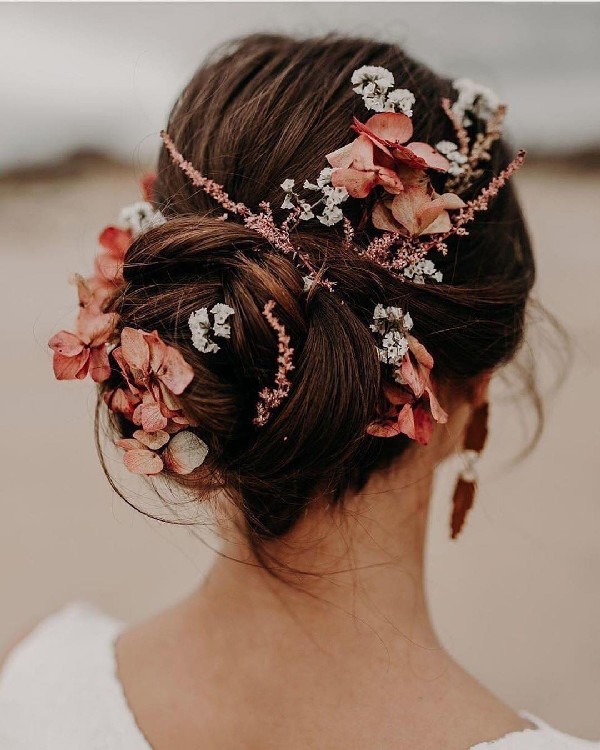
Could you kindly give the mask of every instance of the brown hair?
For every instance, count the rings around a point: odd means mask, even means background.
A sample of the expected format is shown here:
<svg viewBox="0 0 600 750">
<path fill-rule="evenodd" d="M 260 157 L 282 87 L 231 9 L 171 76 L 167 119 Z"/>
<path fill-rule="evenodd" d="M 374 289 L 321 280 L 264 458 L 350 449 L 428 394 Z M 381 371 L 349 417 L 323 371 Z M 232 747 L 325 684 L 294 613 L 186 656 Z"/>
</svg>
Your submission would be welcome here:
<svg viewBox="0 0 600 750">
<path fill-rule="evenodd" d="M 365 428 L 374 417 L 381 397 L 381 369 L 370 327 L 374 304 L 399 305 L 411 312 L 417 337 L 434 356 L 436 379 L 459 385 L 512 359 L 523 338 L 525 311 L 535 272 L 530 241 L 512 185 L 504 187 L 487 212 L 471 225 L 469 236 L 450 239 L 448 256 L 434 258 L 445 282 L 421 285 L 406 281 L 345 249 L 340 231 L 311 222 L 300 225 L 296 240 L 318 268 L 323 264 L 336 292 L 316 286 L 306 295 L 301 273 L 290 259 L 274 252 L 267 242 L 233 218 L 221 221 L 222 208 L 193 186 L 162 149 L 159 159 L 155 203 L 169 221 L 141 235 L 128 250 L 124 272 L 126 288 L 112 306 L 120 312 L 122 325 L 157 331 L 166 342 L 179 348 L 196 377 L 181 399 L 184 410 L 199 426 L 194 430 L 210 446 L 207 462 L 189 481 L 199 500 L 222 486 L 241 510 L 253 541 L 285 535 L 318 492 L 338 503 L 347 491 L 359 491 L 372 473 L 388 465 L 405 450 L 409 442 L 404 436 L 384 440 L 366 435 Z M 395 46 L 364 39 L 330 37 L 300 41 L 284 36 L 254 35 L 232 43 L 197 71 L 173 108 L 167 129 L 180 150 L 201 173 L 218 181 L 234 199 L 255 209 L 262 200 L 281 205 L 280 182 L 289 177 L 314 178 L 324 166 L 324 155 L 348 143 L 353 115 L 364 118 L 363 104 L 350 87 L 351 72 L 363 65 L 380 65 L 392 71 L 398 84 L 415 93 L 414 117 L 415 139 L 429 143 L 453 138 L 453 129 L 439 104 L 441 97 L 453 97 L 453 86 Z M 295 366 L 291 393 L 264 428 L 252 425 L 259 390 L 272 383 L 276 367 L 277 339 L 261 312 L 268 299 L 275 299 L 277 314 L 292 339 Z M 230 341 L 219 340 L 220 352 L 202 355 L 191 344 L 187 320 L 191 311 L 223 301 L 235 308 Z M 464 197 L 470 197 L 509 162 L 505 145 L 498 141 L 479 183 Z M 369 228 L 358 235 L 357 242 L 369 242 Z"/>
</svg>

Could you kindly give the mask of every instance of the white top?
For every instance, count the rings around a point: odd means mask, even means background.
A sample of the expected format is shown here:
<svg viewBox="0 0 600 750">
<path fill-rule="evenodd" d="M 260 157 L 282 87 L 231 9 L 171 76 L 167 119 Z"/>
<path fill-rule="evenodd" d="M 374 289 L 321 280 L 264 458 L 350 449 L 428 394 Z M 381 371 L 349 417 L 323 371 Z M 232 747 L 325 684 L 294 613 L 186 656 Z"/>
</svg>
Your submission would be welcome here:
<svg viewBox="0 0 600 750">
<path fill-rule="evenodd" d="M 128 706 L 122 686 L 117 676 L 114 643 L 124 624 L 107 616 L 88 604 L 75 603 L 47 618 L 11 652 L 0 675 L 0 750 L 152 750 L 138 726 Z M 565 735 L 528 713 L 520 713 L 537 727 L 511 733 L 498 740 L 476 744 L 471 750 L 600 750 L 600 742 L 590 742 Z"/>
</svg>

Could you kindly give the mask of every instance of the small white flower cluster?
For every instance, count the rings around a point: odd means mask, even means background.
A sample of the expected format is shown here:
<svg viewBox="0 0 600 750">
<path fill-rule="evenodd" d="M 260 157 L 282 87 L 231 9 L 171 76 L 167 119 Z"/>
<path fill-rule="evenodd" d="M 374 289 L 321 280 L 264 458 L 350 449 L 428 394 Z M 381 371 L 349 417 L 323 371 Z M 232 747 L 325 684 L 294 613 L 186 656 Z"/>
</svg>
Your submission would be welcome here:
<svg viewBox="0 0 600 750">
<path fill-rule="evenodd" d="M 320 197 L 313 205 L 303 201 L 294 190 L 295 180 L 287 178 L 281 185 L 285 193 L 285 198 L 281 208 L 290 210 L 299 207 L 302 211 L 300 215 L 300 220 L 309 220 L 316 217 L 321 223 L 327 226 L 332 226 L 343 219 L 343 212 L 339 205 L 347 199 L 349 194 L 346 189 L 332 186 L 331 181 L 332 168 L 323 168 L 314 184 L 306 180 L 303 185 L 304 189 L 322 193 Z M 314 209 L 321 204 L 323 207 L 322 214 L 314 214 Z"/>
<path fill-rule="evenodd" d="M 394 85 L 394 75 L 389 71 L 382 67 L 366 65 L 354 71 L 351 80 L 354 92 L 362 96 L 366 108 L 378 112 L 400 112 L 411 118 L 413 113 L 412 108 L 415 102 L 415 98 L 412 92 L 407 89 L 392 89 Z"/>
<path fill-rule="evenodd" d="M 220 348 L 216 342 L 209 337 L 212 329 L 212 335 L 230 339 L 231 331 L 230 325 L 227 321 L 230 316 L 234 313 L 234 309 L 224 303 L 217 303 L 211 308 L 210 312 L 213 316 L 213 320 L 212 325 L 209 316 L 207 307 L 203 307 L 193 312 L 188 319 L 188 323 L 191 333 L 193 346 L 202 353 L 213 353 L 219 351 Z"/>
<path fill-rule="evenodd" d="M 457 145 L 450 141 L 444 140 L 436 143 L 436 149 L 447 158 L 450 163 L 448 170 L 449 175 L 457 176 L 462 174 L 466 171 L 464 166 L 468 160 L 468 156 L 460 152 Z"/>
<path fill-rule="evenodd" d="M 167 221 L 160 211 L 156 211 L 149 202 L 141 201 L 133 204 L 123 209 L 120 214 L 119 221 L 131 230 L 134 238 L 146 231 L 154 227 L 160 226 Z"/>
<path fill-rule="evenodd" d="M 460 117 L 465 128 L 472 124 L 472 120 L 467 113 L 470 113 L 477 118 L 485 121 L 489 120 L 496 111 L 500 105 L 500 100 L 496 93 L 488 87 L 478 84 L 467 78 L 461 78 L 453 81 L 453 86 L 458 92 L 458 98 L 452 106 L 452 110 Z"/>
<path fill-rule="evenodd" d="M 403 269 L 403 275 L 408 279 L 416 283 L 421 284 L 425 283 L 425 277 L 429 277 L 438 282 L 442 282 L 443 278 L 442 272 L 438 271 L 432 261 L 428 259 L 425 259 L 408 266 Z"/>
<path fill-rule="evenodd" d="M 372 331 L 382 336 L 381 347 L 378 347 L 379 358 L 382 363 L 396 366 L 400 365 L 403 357 L 408 351 L 409 345 L 405 334 L 413 328 L 413 322 L 409 313 L 405 313 L 400 307 L 389 306 L 385 308 L 381 303 L 375 306 L 373 317 L 373 323 L 369 326 Z"/>
</svg>

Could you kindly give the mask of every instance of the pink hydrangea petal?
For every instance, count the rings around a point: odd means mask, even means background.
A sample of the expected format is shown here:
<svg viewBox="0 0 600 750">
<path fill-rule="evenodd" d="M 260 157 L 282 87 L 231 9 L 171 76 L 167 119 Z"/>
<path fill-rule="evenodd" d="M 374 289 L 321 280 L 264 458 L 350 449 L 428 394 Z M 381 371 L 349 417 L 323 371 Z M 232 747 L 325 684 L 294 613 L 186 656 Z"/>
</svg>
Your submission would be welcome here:
<svg viewBox="0 0 600 750">
<path fill-rule="evenodd" d="M 387 438 L 399 436 L 400 432 L 396 420 L 379 420 L 369 424 L 367 427 L 366 432 L 374 437 Z"/>
<path fill-rule="evenodd" d="M 109 360 L 107 347 L 103 344 L 100 346 L 90 348 L 89 367 L 89 373 L 93 380 L 97 383 L 103 382 L 109 378 L 111 373 L 111 369 Z"/>
<path fill-rule="evenodd" d="M 138 396 L 129 391 L 129 389 L 117 388 L 104 394 L 104 400 L 110 410 L 114 412 L 122 414 L 130 420 L 132 419 L 136 407 L 140 400 Z"/>
<path fill-rule="evenodd" d="M 377 183 L 377 176 L 375 172 L 367 172 L 349 168 L 347 169 L 335 169 L 331 176 L 331 182 L 334 187 L 338 187 L 345 188 L 352 197 L 357 198 L 366 198 Z"/>
<path fill-rule="evenodd" d="M 417 340 L 412 334 L 406 334 L 406 338 L 409 345 L 410 350 L 416 358 L 417 362 L 421 364 L 430 371 L 434 367 L 434 362 L 433 358 L 424 345 Z"/>
<path fill-rule="evenodd" d="M 424 391 L 426 383 L 419 369 L 415 367 L 408 352 L 403 358 L 400 368 L 401 375 L 407 386 L 413 393 L 416 399 L 421 397 Z"/>
<path fill-rule="evenodd" d="M 155 199 L 155 186 L 157 178 L 157 174 L 154 172 L 148 172 L 141 177 L 140 184 L 143 200 L 152 204 Z"/>
<path fill-rule="evenodd" d="M 189 474 L 203 463 L 208 453 L 208 446 L 193 433 L 188 430 L 179 432 L 172 437 L 163 453 L 163 459 L 166 467 L 176 473 L 184 475 Z"/>
<path fill-rule="evenodd" d="M 130 230 L 124 230 L 118 227 L 112 226 L 108 226 L 100 234 L 98 240 L 100 245 L 112 256 L 122 261 L 132 241 L 132 235 Z"/>
<path fill-rule="evenodd" d="M 84 342 L 76 334 L 63 330 L 51 337 L 47 345 L 57 353 L 65 357 L 74 357 L 80 354 L 83 350 L 85 346 Z"/>
<path fill-rule="evenodd" d="M 326 155 L 326 159 L 332 168 L 347 168 L 351 165 L 353 158 L 352 153 L 353 147 L 353 143 L 350 143 Z"/>
<path fill-rule="evenodd" d="M 444 209 L 449 210 L 454 210 L 464 208 L 466 204 L 457 194 L 453 193 L 446 193 L 437 196 L 434 201 L 436 203 L 440 203 Z"/>
<path fill-rule="evenodd" d="M 123 456 L 123 460 L 125 465 L 130 472 L 143 475 L 155 475 L 161 472 L 164 467 L 163 461 L 159 455 L 145 448 L 140 449 L 126 450 Z"/>
<path fill-rule="evenodd" d="M 400 433 L 404 434 L 411 439 L 415 439 L 415 418 L 413 408 L 410 404 L 406 404 L 401 410 L 398 415 L 397 422 L 397 428 Z"/>
<path fill-rule="evenodd" d="M 423 445 L 427 445 L 433 432 L 433 421 L 427 409 L 425 409 L 421 404 L 414 409 L 414 439 L 419 443 Z"/>
<path fill-rule="evenodd" d="M 414 397 L 407 393 L 405 389 L 402 386 L 390 383 L 386 383 L 384 386 L 384 393 L 387 401 L 394 405 L 402 405 L 414 402 Z"/>
<path fill-rule="evenodd" d="M 437 423 L 445 424 L 448 419 L 448 415 L 439 403 L 432 387 L 430 385 L 424 390 L 428 398 L 430 411 L 433 418 Z"/>
<path fill-rule="evenodd" d="M 149 368 L 151 372 L 157 373 L 162 365 L 167 349 L 167 345 L 162 340 L 156 330 L 155 330 L 150 333 L 143 332 L 143 336 L 147 344 L 149 351 Z"/>
<path fill-rule="evenodd" d="M 89 355 L 89 351 L 87 348 L 75 356 L 65 356 L 55 352 L 53 359 L 53 368 L 55 376 L 57 380 L 62 380 L 83 379 L 87 374 Z"/>
<path fill-rule="evenodd" d="M 124 262 L 122 259 L 114 257 L 107 252 L 102 252 L 97 255 L 94 262 L 95 269 L 98 276 L 105 282 L 114 285 L 121 282 L 123 278 L 123 266 Z"/>
<path fill-rule="evenodd" d="M 148 345 L 144 337 L 144 332 L 138 329 L 134 329 L 129 327 L 124 327 L 121 333 L 121 340 L 120 355 L 127 366 L 130 370 L 134 380 L 138 384 L 144 382 L 149 373 L 150 357 L 150 353 Z"/>
<path fill-rule="evenodd" d="M 98 346 L 109 341 L 115 330 L 118 320 L 118 315 L 115 313 L 109 313 L 99 314 L 82 309 L 78 317 L 77 326 L 82 339 L 92 347 Z"/>
<path fill-rule="evenodd" d="M 116 443 L 117 446 L 122 448 L 125 450 L 140 450 L 145 447 L 142 443 L 137 440 L 133 438 L 121 438 Z"/>
<path fill-rule="evenodd" d="M 449 167 L 449 161 L 432 146 L 428 144 L 420 142 L 411 142 L 406 147 L 423 160 L 427 164 L 428 168 L 443 172 L 447 171 Z"/>
<path fill-rule="evenodd" d="M 147 448 L 153 450 L 157 450 L 166 445 L 170 438 L 170 436 L 167 432 L 160 430 L 156 432 L 152 433 L 145 432 L 144 430 L 136 430 L 134 433 L 134 438 L 141 444 Z"/>
<path fill-rule="evenodd" d="M 170 346 L 166 346 L 161 365 L 155 372 L 162 383 L 175 395 L 179 395 L 183 392 L 193 379 L 194 375 L 193 369 L 185 360 L 181 353 L 175 348 Z"/>
<path fill-rule="evenodd" d="M 437 208 L 438 213 L 428 224 L 428 220 L 431 218 L 431 214 L 436 212 L 435 208 L 431 210 L 427 208 L 423 213 L 421 222 L 421 226 L 419 234 L 423 235 L 445 233 L 451 230 L 452 226 L 449 214 L 444 209 L 440 212 Z"/>
<path fill-rule="evenodd" d="M 395 196 L 392 202 L 391 207 L 393 218 L 407 230 L 412 235 L 417 235 L 421 229 L 418 217 L 424 206 L 428 204 L 430 200 L 425 187 L 420 185 L 409 186 L 401 193 Z"/>
<path fill-rule="evenodd" d="M 375 228 L 388 232 L 397 233 L 402 233 L 406 231 L 404 227 L 395 221 L 394 217 L 389 207 L 390 202 L 382 201 L 378 201 L 373 208 L 371 215 L 371 220 Z"/>
<path fill-rule="evenodd" d="M 372 140 L 366 136 L 361 135 L 351 144 L 352 148 L 351 152 L 352 160 L 349 166 L 360 171 L 374 171 L 376 167 L 375 160 L 375 148 Z"/>
<path fill-rule="evenodd" d="M 167 419 L 161 412 L 159 404 L 150 397 L 149 399 L 145 398 L 140 408 L 141 424 L 144 430 L 144 431 L 152 433 L 164 429 L 167 425 Z"/>
<path fill-rule="evenodd" d="M 411 137 L 413 133 L 413 127 L 411 119 L 403 113 L 378 113 L 369 118 L 364 126 L 355 119 L 354 124 L 359 132 L 369 133 L 383 141 L 388 145 L 397 143 L 402 144 L 407 142 Z"/>
</svg>

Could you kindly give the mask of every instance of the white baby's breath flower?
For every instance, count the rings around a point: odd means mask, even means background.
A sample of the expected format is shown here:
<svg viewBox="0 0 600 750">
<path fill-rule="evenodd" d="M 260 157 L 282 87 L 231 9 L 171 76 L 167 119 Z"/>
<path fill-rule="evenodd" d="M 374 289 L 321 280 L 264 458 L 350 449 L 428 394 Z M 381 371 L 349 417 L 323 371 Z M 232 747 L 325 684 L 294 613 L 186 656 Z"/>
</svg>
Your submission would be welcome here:
<svg viewBox="0 0 600 750">
<path fill-rule="evenodd" d="M 315 216 L 311 206 L 309 203 L 301 203 L 300 206 L 302 210 L 300 217 L 301 220 L 310 220 Z"/>
<path fill-rule="evenodd" d="M 214 317 L 213 330 L 215 335 L 230 338 L 231 331 L 230 324 L 226 322 L 230 316 L 234 314 L 234 309 L 225 303 L 216 303 L 210 310 Z"/>
<path fill-rule="evenodd" d="M 329 167 L 325 167 L 327 168 L 322 169 L 317 179 L 317 185 L 321 188 L 331 183 L 331 177 L 333 172 L 333 168 Z"/>
<path fill-rule="evenodd" d="M 366 65 L 354 71 L 351 78 L 351 82 L 354 87 L 354 91 L 359 94 L 364 94 L 365 87 L 369 87 L 368 91 L 372 93 L 375 87 L 381 91 L 385 91 L 394 86 L 394 78 L 392 73 L 383 67 Z M 369 85 L 374 83 L 374 87 Z"/>
<path fill-rule="evenodd" d="M 164 224 L 166 220 L 160 212 L 155 210 L 149 202 L 141 201 L 126 207 L 120 212 L 119 221 L 132 231 L 134 237 L 154 227 Z"/>
<path fill-rule="evenodd" d="M 426 259 L 427 260 L 422 260 L 403 269 L 403 273 L 404 277 L 409 279 L 415 283 L 424 284 L 427 276 L 438 282 L 441 282 L 443 278 L 443 274 L 437 270 L 433 261 Z"/>
<path fill-rule="evenodd" d="M 366 109 L 377 112 L 384 112 L 386 108 L 386 100 L 384 94 L 380 94 L 380 95 L 364 97 L 363 100 Z"/>
<path fill-rule="evenodd" d="M 210 322 L 207 308 L 203 307 L 193 312 L 188 319 L 188 324 L 191 334 L 193 346 L 199 351 L 203 353 L 211 353 L 219 350 L 218 345 L 209 339 L 208 335 L 210 328 Z"/>
<path fill-rule="evenodd" d="M 336 187 L 325 185 L 322 190 L 326 204 L 331 207 L 336 206 L 345 201 L 350 196 L 346 188 L 340 187 Z"/>
<path fill-rule="evenodd" d="M 192 336 L 192 345 L 202 353 L 216 353 L 220 348 L 217 343 L 210 338 L 211 329 L 215 336 L 230 338 L 231 332 L 230 324 L 226 320 L 236 311 L 225 303 L 217 303 L 209 310 L 213 316 L 213 324 L 211 325 L 209 314 L 206 307 L 202 307 L 192 313 L 188 319 L 188 323 Z"/>
<path fill-rule="evenodd" d="M 448 156 L 452 153 L 458 150 L 457 144 L 446 140 L 442 140 L 436 144 L 436 148 L 442 155 Z"/>
<path fill-rule="evenodd" d="M 471 124 L 470 118 L 468 117 L 467 112 L 472 112 L 477 118 L 488 121 L 496 111 L 500 105 L 500 100 L 496 93 L 491 89 L 485 86 L 478 84 L 467 78 L 461 78 L 453 81 L 453 86 L 458 92 L 458 97 L 456 101 L 452 106 L 452 110 L 462 118 L 465 125 Z"/>
<path fill-rule="evenodd" d="M 408 341 L 398 330 L 392 330 L 385 334 L 382 341 L 382 348 L 386 355 L 386 360 L 388 364 L 396 365 L 400 363 L 401 359 L 408 350 Z"/>
<path fill-rule="evenodd" d="M 291 199 L 289 192 L 288 194 L 286 194 L 285 198 L 282 204 L 281 203 L 281 208 L 288 210 L 290 210 L 294 208 L 294 204 Z"/>
<path fill-rule="evenodd" d="M 342 209 L 335 205 L 330 206 L 326 205 L 323 211 L 323 214 L 318 216 L 319 221 L 326 226 L 331 226 L 337 223 L 343 219 L 343 214 Z"/>
<path fill-rule="evenodd" d="M 295 183 L 295 179 L 286 178 L 281 184 L 281 188 L 282 188 L 284 192 L 288 193 L 292 191 L 294 187 Z"/>
<path fill-rule="evenodd" d="M 310 290 L 314 284 L 315 283 L 314 279 L 311 276 L 307 275 L 303 277 L 303 288 L 304 292 L 306 292 Z"/>
<path fill-rule="evenodd" d="M 448 168 L 447 173 L 453 176 L 459 176 L 465 172 L 465 168 L 455 161 L 451 161 Z"/>
<path fill-rule="evenodd" d="M 395 89 L 387 94 L 385 105 L 385 110 L 400 112 L 412 118 L 413 112 L 412 108 L 416 100 L 414 95 L 409 89 Z"/>
</svg>

